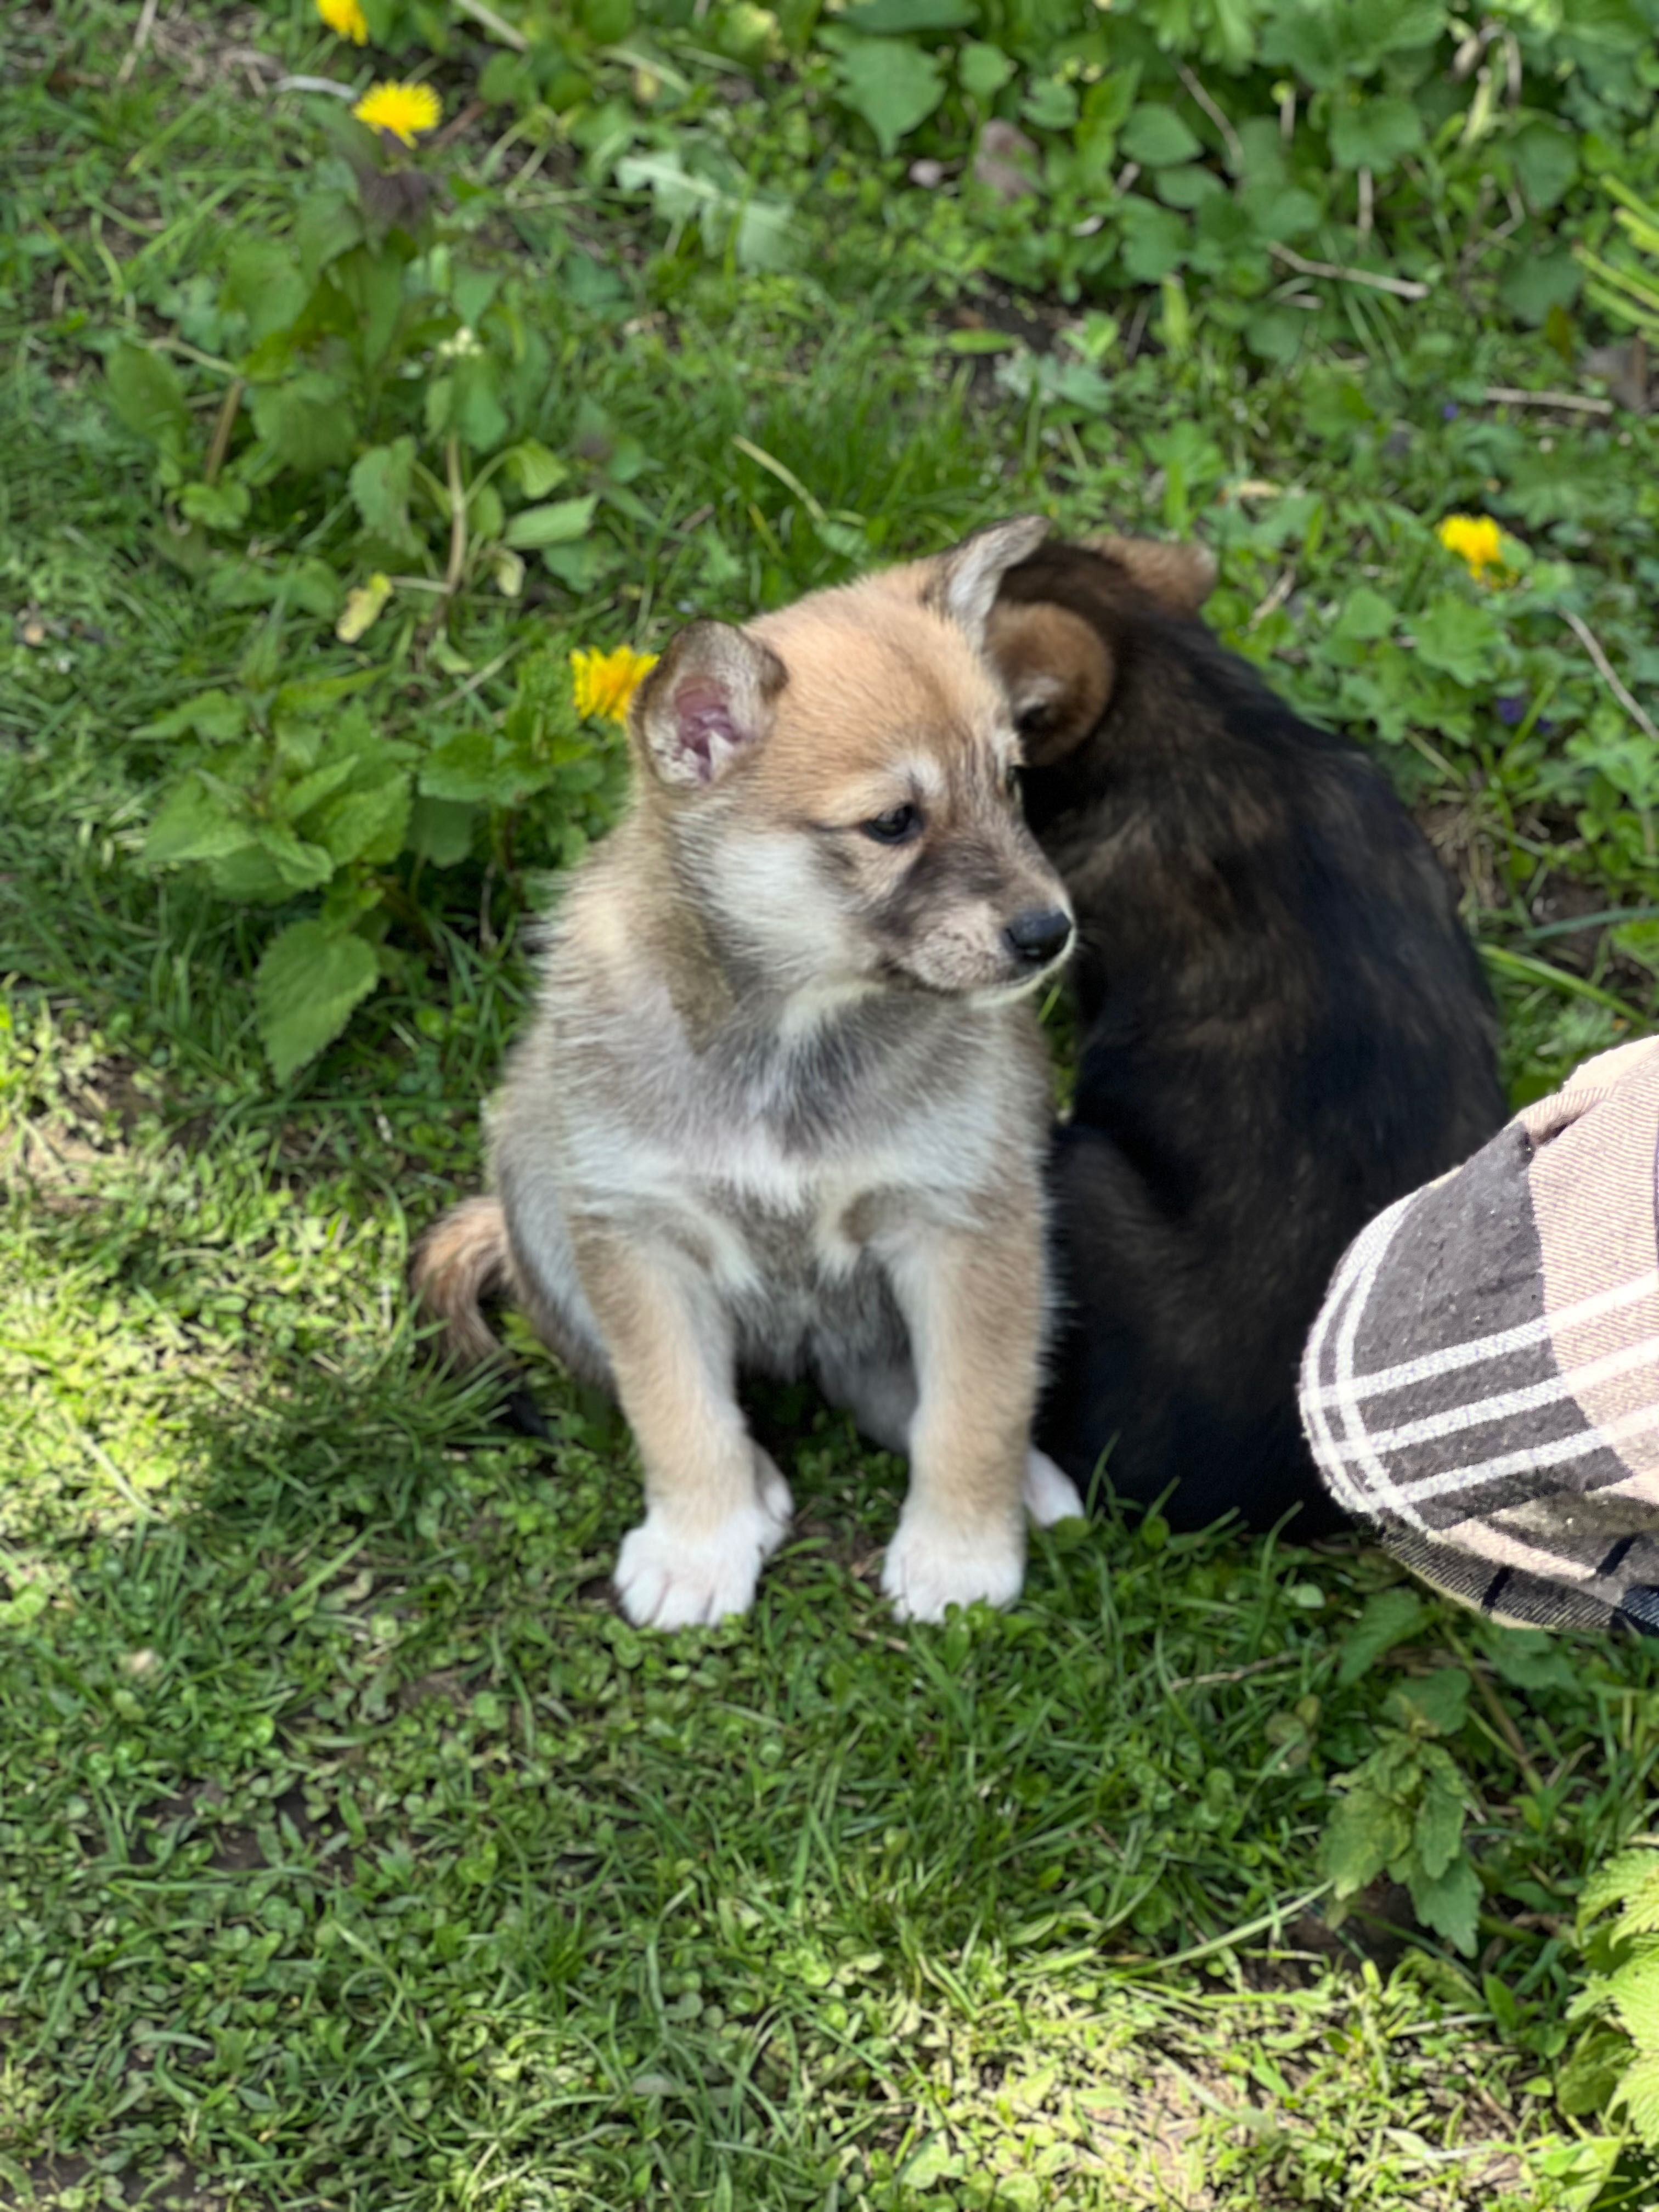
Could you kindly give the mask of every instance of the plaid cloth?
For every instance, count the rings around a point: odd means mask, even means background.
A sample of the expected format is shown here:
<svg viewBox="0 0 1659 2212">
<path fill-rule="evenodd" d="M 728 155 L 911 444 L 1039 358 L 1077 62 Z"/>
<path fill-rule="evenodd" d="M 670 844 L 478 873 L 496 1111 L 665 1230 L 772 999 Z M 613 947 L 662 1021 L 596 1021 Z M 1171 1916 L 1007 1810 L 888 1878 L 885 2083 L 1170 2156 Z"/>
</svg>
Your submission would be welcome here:
<svg viewBox="0 0 1659 2212">
<path fill-rule="evenodd" d="M 1349 1513 L 1376 1525 L 1382 1542 L 1406 1565 L 1449 1595 L 1513 1625 L 1597 1629 L 1615 1624 L 1659 1634 L 1659 1037 L 1629 1042 L 1585 1064 L 1559 1092 L 1525 1109 L 1467 1164 L 1388 1208 L 1352 1244 L 1338 1269 L 1304 1352 L 1300 1392 L 1303 1423 L 1324 1481 Z"/>
</svg>

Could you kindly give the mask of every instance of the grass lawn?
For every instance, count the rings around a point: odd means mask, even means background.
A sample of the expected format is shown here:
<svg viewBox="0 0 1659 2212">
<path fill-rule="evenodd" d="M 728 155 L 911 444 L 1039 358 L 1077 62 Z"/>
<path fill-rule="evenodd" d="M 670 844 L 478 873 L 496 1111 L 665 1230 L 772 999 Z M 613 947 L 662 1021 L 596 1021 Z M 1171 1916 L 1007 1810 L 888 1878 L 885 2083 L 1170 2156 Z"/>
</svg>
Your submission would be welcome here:
<svg viewBox="0 0 1659 2212">
<path fill-rule="evenodd" d="M 472 91 L 505 57 L 467 9 L 380 9 L 372 28 L 455 32 L 434 68 L 453 133 L 353 188 L 338 104 L 286 78 L 398 73 L 322 31 L 309 4 L 14 7 L 0 131 L 0 2206 L 686 2208 L 1638 2208 L 1656 2201 L 1623 2028 L 1583 2002 L 1597 1961 L 1575 1918 L 1584 1878 L 1650 1823 L 1659 1661 L 1640 1646 L 1512 1637 L 1412 1594 L 1376 1553 L 1199 1537 L 1114 1514 L 1037 1539 L 1021 1607 L 901 1632 L 875 1589 L 902 1475 L 804 1392 L 757 1407 L 801 1511 L 750 1620 L 666 1638 L 630 1630 L 605 1581 L 638 1493 L 627 1434 L 524 1344 L 552 1441 L 527 1442 L 423 1361 L 401 1288 L 411 1237 L 479 1174 L 478 1112 L 525 1006 L 527 923 L 618 793 L 617 733 L 574 722 L 565 655 L 762 605 L 1032 504 L 1070 524 L 1203 532 L 1223 558 L 1212 618 L 1308 709 L 1374 738 L 1463 883 L 1502 1004 L 1518 1099 L 1656 1016 L 1658 767 L 1638 718 L 1659 693 L 1659 434 L 1617 397 L 1620 332 L 1589 304 L 1499 298 L 1482 243 L 1507 204 L 1460 184 L 1455 128 L 1424 153 L 1421 234 L 1398 216 L 1400 291 L 1292 270 L 1377 260 L 1351 209 L 1285 250 L 1247 331 L 1236 270 L 1151 267 L 1137 216 L 1116 276 L 1018 260 L 1054 213 L 1036 193 L 968 219 L 848 49 L 746 54 L 739 7 L 659 39 L 605 19 L 591 96 Z M 350 189 L 431 174 L 444 211 L 415 209 L 387 307 L 384 244 L 339 245 Z M 1468 1926 L 1390 1878 L 1438 1786 Z M 1479 584 L 1432 535 L 1450 508 L 1495 514 L 1509 535 L 1504 577 Z M 1097 80 L 1052 76 L 1021 109 L 1035 149 L 1066 129 Z M 1608 232 L 1587 172 L 1527 255 Z M 1194 170 L 1228 149 L 1199 104 L 1202 161 L 1132 119 L 1143 167 Z M 1327 1828 L 1350 1799 L 1382 1838 L 1363 1884 Z M 358 637 L 338 635 L 346 592 L 401 576 Z M 1653 95 L 1633 63 L 1627 139 L 1653 165 Z M 374 360 L 350 350 L 418 295 L 422 313 Z M 995 94 L 994 10 L 959 69 Z M 1374 1761 L 1405 1746 L 1419 1780 L 1390 1805 Z M 1234 109 L 1243 161 L 1279 132 Z"/>
</svg>

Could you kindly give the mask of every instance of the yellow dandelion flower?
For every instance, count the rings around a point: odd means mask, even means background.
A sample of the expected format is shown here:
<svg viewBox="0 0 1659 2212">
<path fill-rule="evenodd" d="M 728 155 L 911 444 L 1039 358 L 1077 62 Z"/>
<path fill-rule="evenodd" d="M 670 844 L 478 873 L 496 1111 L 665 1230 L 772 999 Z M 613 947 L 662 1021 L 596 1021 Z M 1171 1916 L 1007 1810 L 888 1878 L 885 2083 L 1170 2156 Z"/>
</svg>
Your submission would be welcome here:
<svg viewBox="0 0 1659 2212">
<path fill-rule="evenodd" d="M 314 0 L 317 12 L 325 25 L 341 37 L 349 39 L 360 47 L 368 42 L 369 28 L 360 0 Z"/>
<path fill-rule="evenodd" d="M 1447 550 L 1462 559 L 1476 580 L 1486 580 L 1486 570 L 1505 566 L 1502 534 L 1497 523 L 1490 518 L 1453 514 L 1437 526 L 1437 535 Z"/>
<path fill-rule="evenodd" d="M 625 643 L 607 654 L 596 650 L 571 652 L 570 658 L 576 709 L 583 717 L 603 717 L 621 725 L 626 721 L 629 706 L 640 684 L 657 664 L 659 655 L 639 653 Z"/>
<path fill-rule="evenodd" d="M 417 134 L 433 131 L 440 121 L 442 111 L 439 95 L 428 85 L 390 82 L 376 84 L 353 106 L 352 114 L 371 128 L 394 135 L 406 146 L 413 147 Z"/>
</svg>

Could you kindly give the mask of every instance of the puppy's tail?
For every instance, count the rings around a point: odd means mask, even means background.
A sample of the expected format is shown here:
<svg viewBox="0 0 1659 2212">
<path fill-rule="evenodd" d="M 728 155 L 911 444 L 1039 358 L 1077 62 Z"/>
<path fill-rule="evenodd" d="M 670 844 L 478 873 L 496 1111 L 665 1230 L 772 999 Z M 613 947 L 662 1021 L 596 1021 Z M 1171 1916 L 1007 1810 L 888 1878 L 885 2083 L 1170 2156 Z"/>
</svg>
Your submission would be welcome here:
<svg viewBox="0 0 1659 2212">
<path fill-rule="evenodd" d="M 469 1368 L 500 1359 L 503 1348 L 485 1319 L 483 1304 L 491 1296 L 518 1293 L 518 1284 L 502 1207 L 496 1198 L 479 1195 L 451 1208 L 419 1242 L 410 1261 L 410 1276 L 413 1296 L 427 1317 L 442 1323 L 441 1348 L 456 1367 Z"/>
</svg>

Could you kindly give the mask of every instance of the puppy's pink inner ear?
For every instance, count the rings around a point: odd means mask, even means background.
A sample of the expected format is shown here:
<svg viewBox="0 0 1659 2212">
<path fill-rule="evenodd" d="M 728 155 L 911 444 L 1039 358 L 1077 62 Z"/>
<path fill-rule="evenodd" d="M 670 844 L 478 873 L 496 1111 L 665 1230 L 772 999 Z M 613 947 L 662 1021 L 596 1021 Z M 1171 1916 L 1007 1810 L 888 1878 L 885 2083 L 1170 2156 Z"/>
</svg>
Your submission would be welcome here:
<svg viewBox="0 0 1659 2212">
<path fill-rule="evenodd" d="M 692 676 L 681 684 L 675 691 L 672 708 L 675 748 L 684 763 L 702 782 L 712 781 L 721 763 L 721 756 L 739 750 L 744 742 L 728 696 L 717 681 Z"/>
</svg>

